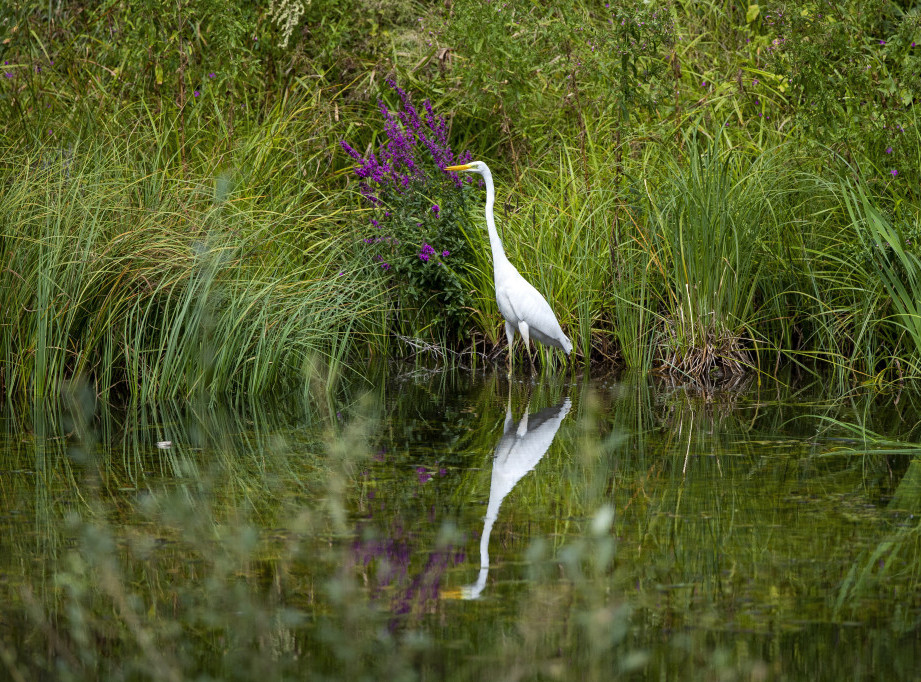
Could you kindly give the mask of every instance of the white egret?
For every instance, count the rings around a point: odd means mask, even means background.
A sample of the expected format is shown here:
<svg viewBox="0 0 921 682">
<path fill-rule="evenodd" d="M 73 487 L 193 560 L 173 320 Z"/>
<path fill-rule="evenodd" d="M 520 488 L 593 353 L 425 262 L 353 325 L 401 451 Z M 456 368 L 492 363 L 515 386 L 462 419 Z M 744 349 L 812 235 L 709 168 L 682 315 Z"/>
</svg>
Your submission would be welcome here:
<svg viewBox="0 0 921 682">
<path fill-rule="evenodd" d="M 545 299 L 517 270 L 507 258 L 496 228 L 493 213 L 495 194 L 491 172 L 484 162 L 472 161 L 465 164 L 447 167 L 447 171 L 466 171 L 481 174 L 487 188 L 485 213 L 492 254 L 496 300 L 501 314 L 504 318 L 509 350 L 509 372 L 511 373 L 513 361 L 513 346 L 516 329 L 524 340 L 530 362 L 531 356 L 529 341 L 532 337 L 544 345 L 561 348 L 568 357 L 572 349 L 572 342 L 563 332 L 553 311 Z"/>
</svg>

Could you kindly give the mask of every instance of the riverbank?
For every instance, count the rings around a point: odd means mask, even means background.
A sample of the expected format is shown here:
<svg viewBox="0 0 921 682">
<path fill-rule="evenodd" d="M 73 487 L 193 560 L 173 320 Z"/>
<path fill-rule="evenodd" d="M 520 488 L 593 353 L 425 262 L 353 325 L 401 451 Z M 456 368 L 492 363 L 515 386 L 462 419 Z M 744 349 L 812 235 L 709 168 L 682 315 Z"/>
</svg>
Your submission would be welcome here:
<svg viewBox="0 0 921 682">
<path fill-rule="evenodd" d="M 363 157 L 390 140 L 387 115 L 399 129 L 408 101 L 427 120 L 441 120 L 452 149 L 490 162 L 497 185 L 497 220 L 510 260 L 547 297 L 575 346 L 575 361 L 714 380 L 744 373 L 772 375 L 787 364 L 829 373 L 839 385 L 884 385 L 921 376 L 919 134 L 912 94 L 920 85 L 914 18 L 883 2 L 875 14 L 858 2 L 835 7 L 842 16 L 804 13 L 793 18 L 765 7 L 616 6 L 508 4 L 505 24 L 475 2 L 413 16 L 385 2 L 366 41 L 355 28 L 369 19 L 316 3 L 302 19 L 306 30 L 341 28 L 336 46 L 292 36 L 284 48 L 272 18 L 235 4 L 220 28 L 203 2 L 168 11 L 155 24 L 176 29 L 154 37 L 154 53 L 118 7 L 104 17 L 24 3 L 5 47 L 0 112 L 9 123 L 0 134 L 0 258 L 0 387 L 8 397 L 51 396 L 76 379 L 102 395 L 152 398 L 263 392 L 303 380 L 318 366 L 336 368 L 371 357 L 411 355 L 423 348 L 497 355 L 504 343 L 482 218 L 482 196 L 474 189 L 449 213 L 422 191 L 451 189 L 432 157 L 421 157 L 413 186 L 378 207 L 366 201 L 343 141 Z M 447 238 L 435 259 L 414 257 Z M 399 225 L 380 223 L 385 212 L 401 216 Z M 560 362 L 544 351 L 543 366 Z M 821 61 L 809 51 L 825 45 Z"/>
</svg>

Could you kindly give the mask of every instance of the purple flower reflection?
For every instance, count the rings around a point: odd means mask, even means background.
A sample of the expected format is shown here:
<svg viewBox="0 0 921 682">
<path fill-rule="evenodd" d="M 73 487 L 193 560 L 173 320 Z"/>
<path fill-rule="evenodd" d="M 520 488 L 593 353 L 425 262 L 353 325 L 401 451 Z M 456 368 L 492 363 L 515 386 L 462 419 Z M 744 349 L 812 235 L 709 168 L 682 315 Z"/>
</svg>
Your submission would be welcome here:
<svg viewBox="0 0 921 682">
<path fill-rule="evenodd" d="M 399 520 L 392 521 L 387 529 L 376 529 L 368 519 L 357 531 L 358 539 L 353 544 L 350 558 L 347 563 L 346 569 L 360 571 L 373 599 L 381 599 L 389 596 L 389 609 L 394 616 L 420 615 L 429 611 L 433 602 L 438 599 L 441 583 L 447 568 L 463 563 L 466 559 L 466 553 L 462 546 L 448 546 L 429 551 L 425 547 L 433 538 L 423 538 L 414 531 L 407 530 Z M 390 621 L 391 630 L 398 627 L 401 621 L 395 618 Z"/>
</svg>

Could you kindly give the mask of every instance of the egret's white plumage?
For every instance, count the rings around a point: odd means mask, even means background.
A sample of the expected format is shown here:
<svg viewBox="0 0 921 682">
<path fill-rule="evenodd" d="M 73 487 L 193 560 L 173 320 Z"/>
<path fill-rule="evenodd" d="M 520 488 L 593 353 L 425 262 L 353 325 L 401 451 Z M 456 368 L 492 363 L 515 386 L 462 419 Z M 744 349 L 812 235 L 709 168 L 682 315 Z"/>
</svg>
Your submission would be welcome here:
<svg viewBox="0 0 921 682">
<path fill-rule="evenodd" d="M 517 270 L 507 258 L 496 228 L 493 213 L 495 194 L 491 173 L 485 162 L 473 161 L 468 163 L 445 168 L 450 171 L 465 171 L 477 173 L 483 177 L 487 192 L 485 213 L 493 260 L 496 299 L 500 312 L 505 320 L 505 328 L 509 346 L 509 361 L 511 366 L 514 337 L 516 330 L 520 333 L 530 356 L 529 339 L 534 339 L 545 345 L 559 348 L 569 355 L 572 349 L 572 342 L 563 332 L 557 319 L 550 306 L 544 298 Z"/>
</svg>

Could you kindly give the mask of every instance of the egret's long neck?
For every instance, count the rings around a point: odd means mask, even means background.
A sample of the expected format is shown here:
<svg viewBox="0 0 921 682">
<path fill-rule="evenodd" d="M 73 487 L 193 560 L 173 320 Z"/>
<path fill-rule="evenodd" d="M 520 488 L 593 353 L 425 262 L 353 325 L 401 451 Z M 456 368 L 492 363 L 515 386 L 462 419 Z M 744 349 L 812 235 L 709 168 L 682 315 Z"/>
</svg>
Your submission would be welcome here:
<svg viewBox="0 0 921 682">
<path fill-rule="evenodd" d="M 488 232 L 493 258 L 493 263 L 494 269 L 499 265 L 508 262 L 504 249 L 496 229 L 493 212 L 493 208 L 495 200 L 495 194 L 493 182 L 490 171 L 487 167 L 482 174 L 486 185 L 486 205 L 485 209 Z"/>
</svg>

